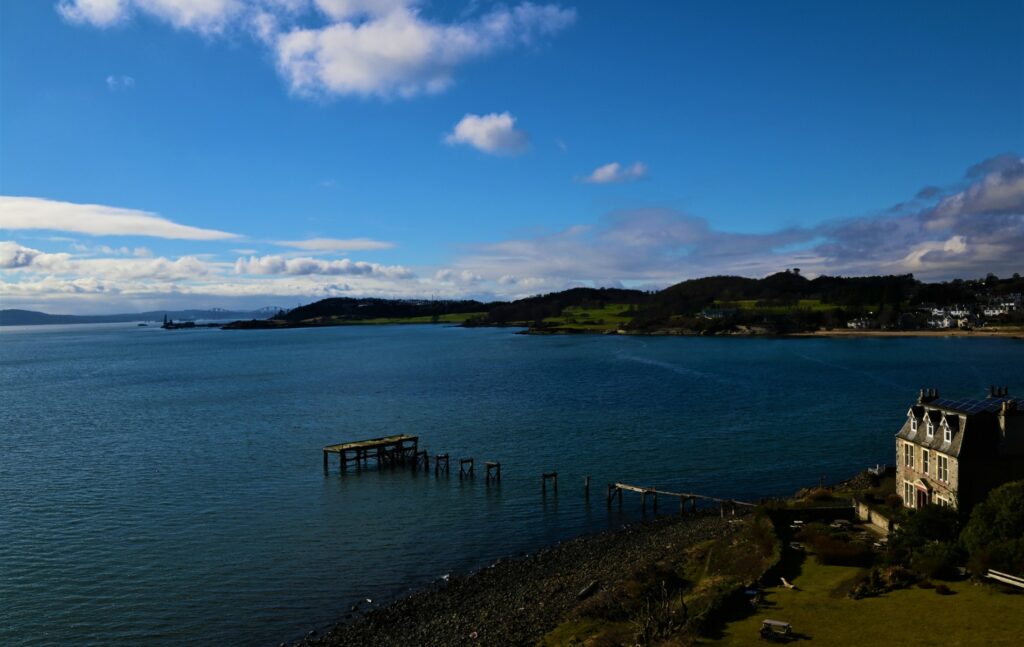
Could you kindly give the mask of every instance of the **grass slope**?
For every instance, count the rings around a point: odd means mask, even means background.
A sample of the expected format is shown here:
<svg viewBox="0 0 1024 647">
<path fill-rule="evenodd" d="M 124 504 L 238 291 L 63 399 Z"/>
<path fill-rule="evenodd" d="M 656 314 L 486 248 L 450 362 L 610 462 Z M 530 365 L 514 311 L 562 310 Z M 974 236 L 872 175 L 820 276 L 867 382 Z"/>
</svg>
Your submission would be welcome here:
<svg viewBox="0 0 1024 647">
<path fill-rule="evenodd" d="M 815 559 L 809 558 L 803 562 L 801 573 L 794 580 L 797 591 L 776 587 L 766 591 L 765 604 L 748 618 L 727 624 L 719 640 L 702 639 L 697 644 L 732 646 L 764 646 L 758 632 L 762 620 L 768 618 L 790 622 L 796 634 L 822 645 L 897 645 L 901 646 L 1020 645 L 1024 636 L 1024 594 L 1003 593 L 987 586 L 966 582 L 948 583 L 954 595 L 939 595 L 932 589 L 911 588 L 892 592 L 880 597 L 852 600 L 845 595 L 851 583 L 861 572 L 858 568 L 820 565 Z"/>
</svg>

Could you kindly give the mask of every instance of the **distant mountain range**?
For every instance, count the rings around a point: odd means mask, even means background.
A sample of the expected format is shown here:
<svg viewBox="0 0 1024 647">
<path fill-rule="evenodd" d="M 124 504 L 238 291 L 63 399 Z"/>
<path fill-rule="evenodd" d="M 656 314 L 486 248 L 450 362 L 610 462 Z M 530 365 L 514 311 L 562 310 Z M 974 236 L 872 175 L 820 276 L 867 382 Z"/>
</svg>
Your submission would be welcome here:
<svg viewBox="0 0 1024 647">
<path fill-rule="evenodd" d="M 232 311 L 219 308 L 205 309 L 170 310 L 158 310 L 145 312 L 102 315 L 77 315 L 49 314 L 35 311 L 16 309 L 8 309 L 0 310 L 0 326 L 59 324 L 111 323 L 128 322 L 156 322 L 163 321 L 164 317 L 177 321 L 214 320 L 231 320 L 257 318 L 264 318 L 283 310 L 279 307 L 265 307 L 251 311 Z"/>
</svg>

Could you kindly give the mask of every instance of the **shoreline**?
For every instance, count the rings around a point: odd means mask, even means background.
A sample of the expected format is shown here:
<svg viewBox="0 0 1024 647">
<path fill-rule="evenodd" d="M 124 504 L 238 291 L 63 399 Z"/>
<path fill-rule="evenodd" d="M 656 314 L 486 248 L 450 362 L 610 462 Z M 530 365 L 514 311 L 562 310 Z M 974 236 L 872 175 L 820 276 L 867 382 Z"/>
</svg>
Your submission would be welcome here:
<svg viewBox="0 0 1024 647">
<path fill-rule="evenodd" d="M 630 524 L 617 529 L 572 538 L 521 557 L 500 559 L 489 567 L 431 584 L 409 595 L 358 617 L 340 621 L 322 632 L 312 631 L 293 645 L 297 647 L 329 647 L 343 645 L 379 645 L 412 644 L 438 647 L 457 644 L 498 644 L 533 645 L 562 622 L 565 616 L 588 595 L 599 591 L 626 577 L 641 557 L 648 560 L 654 555 L 675 551 L 736 532 L 747 515 L 722 519 L 717 512 L 696 512 L 681 517 L 671 516 Z"/>
</svg>

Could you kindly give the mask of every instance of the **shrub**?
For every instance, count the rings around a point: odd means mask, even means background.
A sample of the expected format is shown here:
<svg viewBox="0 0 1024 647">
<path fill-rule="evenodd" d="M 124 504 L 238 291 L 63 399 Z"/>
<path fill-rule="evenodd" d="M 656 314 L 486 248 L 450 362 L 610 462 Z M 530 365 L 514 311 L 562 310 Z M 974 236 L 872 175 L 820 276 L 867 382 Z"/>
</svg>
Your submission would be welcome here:
<svg viewBox="0 0 1024 647">
<path fill-rule="evenodd" d="M 942 595 L 949 595 L 953 593 L 951 589 L 947 585 L 943 584 L 940 584 L 935 587 L 935 593 Z"/>
<path fill-rule="evenodd" d="M 910 565 L 913 570 L 924 577 L 946 579 L 955 577 L 957 564 L 960 560 L 959 552 L 953 544 L 938 542 L 930 542 L 911 551 Z"/>
<path fill-rule="evenodd" d="M 818 487 L 820 488 L 814 488 L 806 495 L 805 499 L 809 501 L 822 501 L 831 500 L 834 498 L 832 492 L 828 489 Z"/>
<path fill-rule="evenodd" d="M 924 589 L 930 589 L 935 588 L 935 585 L 931 582 L 927 580 L 923 580 L 917 584 L 918 587 Z"/>
<path fill-rule="evenodd" d="M 838 537 L 820 536 L 815 538 L 811 544 L 819 563 L 829 565 L 864 566 L 871 564 L 874 556 L 870 546 L 865 543 L 857 541 L 846 541 Z"/>
<path fill-rule="evenodd" d="M 885 499 L 885 505 L 893 510 L 900 510 L 903 506 L 903 499 L 897 494 L 893 493 L 886 496 Z"/>
<path fill-rule="evenodd" d="M 883 584 L 891 590 L 905 588 L 913 584 L 917 579 L 912 571 L 900 566 L 890 566 L 880 570 L 880 577 Z"/>
<path fill-rule="evenodd" d="M 969 555 L 971 568 L 979 575 L 990 568 L 1013 572 L 1024 572 L 1024 481 L 1015 481 L 1001 486 L 992 491 L 985 501 L 975 506 L 968 523 L 961 534 L 961 540 Z"/>
</svg>

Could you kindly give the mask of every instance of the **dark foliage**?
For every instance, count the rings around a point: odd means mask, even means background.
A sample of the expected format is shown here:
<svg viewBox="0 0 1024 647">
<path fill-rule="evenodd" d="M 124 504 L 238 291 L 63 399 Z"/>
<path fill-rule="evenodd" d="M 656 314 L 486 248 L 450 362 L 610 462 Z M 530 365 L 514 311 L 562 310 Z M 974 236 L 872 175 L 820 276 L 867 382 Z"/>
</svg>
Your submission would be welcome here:
<svg viewBox="0 0 1024 647">
<path fill-rule="evenodd" d="M 969 554 L 971 569 L 977 574 L 983 574 L 989 568 L 1014 574 L 1024 574 L 1024 481 L 1015 481 L 1001 486 L 992 491 L 985 501 L 975 506 L 960 539 Z"/>
<path fill-rule="evenodd" d="M 430 316 L 483 311 L 488 307 L 481 302 L 469 300 L 459 301 L 396 300 L 365 298 L 330 298 L 293 309 L 284 316 L 287 321 L 298 322 L 320 318 L 333 318 L 355 320 L 382 318 L 400 318 Z"/>
</svg>

